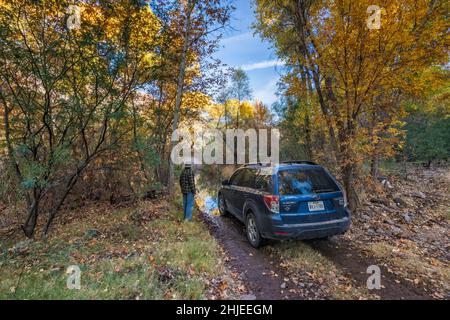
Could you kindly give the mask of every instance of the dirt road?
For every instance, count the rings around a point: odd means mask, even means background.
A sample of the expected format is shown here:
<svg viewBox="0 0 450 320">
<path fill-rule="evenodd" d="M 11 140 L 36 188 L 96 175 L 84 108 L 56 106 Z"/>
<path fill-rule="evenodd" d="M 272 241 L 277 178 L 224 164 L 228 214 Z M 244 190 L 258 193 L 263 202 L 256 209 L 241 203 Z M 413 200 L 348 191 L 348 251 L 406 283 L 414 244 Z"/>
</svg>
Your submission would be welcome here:
<svg viewBox="0 0 450 320">
<path fill-rule="evenodd" d="M 331 261 L 340 268 L 342 272 L 352 278 L 355 282 L 361 286 L 366 285 L 369 274 L 367 274 L 367 268 L 372 265 L 376 265 L 380 267 L 381 271 L 381 282 L 382 288 L 378 290 L 374 290 L 374 294 L 378 295 L 381 299 L 394 300 L 422 300 L 431 298 L 425 291 L 420 288 L 415 287 L 408 282 L 397 277 L 388 271 L 389 266 L 381 264 L 380 262 L 359 252 L 349 244 L 337 236 L 327 241 L 316 240 L 314 241 L 307 241 L 309 245 Z"/>
<path fill-rule="evenodd" d="M 255 299 L 262 300 L 291 299 L 303 299 L 307 298 L 294 295 L 288 291 L 283 289 L 283 280 L 285 276 L 282 270 L 278 267 L 278 263 L 267 258 L 267 255 L 262 251 L 254 248 L 249 245 L 245 236 L 244 227 L 238 220 L 232 217 L 217 217 L 202 213 L 202 220 L 208 225 L 210 231 L 216 238 L 228 255 L 231 268 L 238 272 L 251 290 L 250 296 L 254 296 Z"/>
<path fill-rule="evenodd" d="M 301 269 L 297 269 L 294 276 L 299 280 L 294 283 L 288 278 L 293 277 L 292 270 L 287 270 L 282 262 L 267 250 L 251 248 L 246 238 L 244 225 L 232 216 L 223 217 L 215 216 L 213 212 L 217 213 L 216 192 L 219 186 L 213 183 L 216 179 L 201 172 L 201 195 L 204 205 L 201 210 L 202 219 L 228 255 L 228 264 L 240 275 L 252 292 L 250 296 L 257 299 L 332 299 L 336 297 L 330 294 L 330 290 L 323 290 L 328 285 L 316 280 Z M 314 254 L 323 257 L 338 270 L 338 273 L 348 278 L 353 285 L 368 292 L 367 296 L 382 299 L 431 299 L 431 292 L 404 279 L 389 271 L 395 269 L 386 262 L 379 261 L 375 258 L 364 253 L 352 245 L 352 241 L 342 236 L 336 236 L 328 240 L 322 240 L 291 242 L 287 246 L 293 250 L 301 246 L 311 248 Z M 367 290 L 367 283 L 368 275 L 367 268 L 372 265 L 377 265 L 381 271 L 381 290 Z M 277 250 L 283 246 L 280 242 L 270 241 L 271 250 Z"/>
<path fill-rule="evenodd" d="M 307 278 L 302 278 L 300 285 L 302 290 L 292 290 L 292 287 L 287 288 L 285 279 L 289 277 L 279 262 L 262 249 L 255 249 L 249 245 L 245 236 L 245 228 L 235 217 L 219 217 L 210 215 L 202 212 L 202 219 L 228 255 L 228 263 L 230 267 L 239 273 L 251 291 L 249 297 L 260 300 L 285 299 L 329 299 L 333 298 L 323 293 L 323 284 L 314 282 Z M 379 265 L 381 270 L 381 279 L 382 289 L 370 292 L 382 299 L 430 299 L 429 295 L 424 291 L 397 277 L 388 271 L 389 267 L 378 262 L 358 252 L 337 236 L 330 240 L 318 240 L 304 242 L 329 260 L 335 265 L 358 286 L 365 287 L 369 274 L 365 273 L 369 265 Z M 277 247 L 277 242 L 272 242 L 273 246 Z"/>
</svg>

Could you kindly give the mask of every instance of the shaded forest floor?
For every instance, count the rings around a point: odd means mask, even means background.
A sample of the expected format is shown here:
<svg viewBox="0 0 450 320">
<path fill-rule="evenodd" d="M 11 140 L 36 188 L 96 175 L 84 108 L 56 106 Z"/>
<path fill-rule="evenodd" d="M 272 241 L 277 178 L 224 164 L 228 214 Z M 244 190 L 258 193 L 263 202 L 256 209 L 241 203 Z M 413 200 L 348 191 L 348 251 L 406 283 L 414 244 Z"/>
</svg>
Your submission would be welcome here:
<svg viewBox="0 0 450 320">
<path fill-rule="evenodd" d="M 449 204 L 450 173 L 448 168 L 426 169 L 414 166 L 406 174 L 393 170 L 384 172 L 385 182 L 367 192 L 362 209 L 354 215 L 352 227 L 347 234 L 327 240 L 272 242 L 260 250 L 251 249 L 245 238 L 243 225 L 232 218 L 215 217 L 211 215 L 197 215 L 193 223 L 183 222 L 180 203 L 173 204 L 163 198 L 115 207 L 106 203 L 95 203 L 63 212 L 47 239 L 26 240 L 21 233 L 10 233 L 16 226 L 7 224 L 7 210 L 2 209 L 0 235 L 0 299 L 430 299 L 449 299 Z M 372 264 L 380 265 L 382 290 L 367 290 L 366 283 L 368 276 L 366 270 Z M 81 268 L 81 290 L 68 290 L 66 283 L 68 277 L 67 268 L 73 264 Z"/>
<path fill-rule="evenodd" d="M 246 293 L 246 287 L 237 279 L 237 275 L 226 268 L 222 249 L 204 228 L 202 222 L 196 221 L 191 223 L 181 221 L 181 208 L 162 199 L 147 201 L 129 207 L 113 207 L 107 204 L 95 204 L 72 211 L 64 213 L 64 223 L 60 220 L 56 222 L 54 231 L 48 239 L 34 241 L 2 238 L 0 260 L 0 299 L 204 299 L 239 299 L 241 295 Z M 67 268 L 72 265 L 80 266 L 81 272 L 81 290 L 71 290 L 67 288 Z"/>
<path fill-rule="evenodd" d="M 395 171 L 388 172 L 385 176 L 389 183 L 385 184 L 381 193 L 374 191 L 372 196 L 367 197 L 362 210 L 354 216 L 353 226 L 347 234 L 341 238 L 354 248 L 381 261 L 383 266 L 391 273 L 422 289 L 433 298 L 442 299 L 450 299 L 450 270 L 448 261 L 450 257 L 450 170 L 446 167 L 427 169 L 420 167 L 414 167 L 407 170 L 406 174 Z"/>
</svg>

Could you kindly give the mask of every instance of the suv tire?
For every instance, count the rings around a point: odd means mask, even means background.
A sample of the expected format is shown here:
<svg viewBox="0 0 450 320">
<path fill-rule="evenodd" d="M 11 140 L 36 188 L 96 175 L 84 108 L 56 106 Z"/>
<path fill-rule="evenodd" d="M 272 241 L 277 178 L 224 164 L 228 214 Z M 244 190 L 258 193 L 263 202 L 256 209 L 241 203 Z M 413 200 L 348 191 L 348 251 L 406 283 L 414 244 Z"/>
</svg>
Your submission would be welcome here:
<svg viewBox="0 0 450 320">
<path fill-rule="evenodd" d="M 249 242 L 254 248 L 258 248 L 262 246 L 264 244 L 264 240 L 261 236 L 256 220 L 255 215 L 251 212 L 249 212 L 246 218 L 246 232 L 247 238 Z"/>
</svg>

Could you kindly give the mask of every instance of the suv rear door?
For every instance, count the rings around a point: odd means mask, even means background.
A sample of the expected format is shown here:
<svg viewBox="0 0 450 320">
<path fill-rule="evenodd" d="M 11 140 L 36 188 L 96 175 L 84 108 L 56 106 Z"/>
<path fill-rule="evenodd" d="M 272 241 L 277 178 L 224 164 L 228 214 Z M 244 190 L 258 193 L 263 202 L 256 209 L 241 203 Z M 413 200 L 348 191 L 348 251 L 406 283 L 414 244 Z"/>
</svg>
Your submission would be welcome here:
<svg viewBox="0 0 450 320">
<path fill-rule="evenodd" d="M 236 196 L 234 200 L 239 218 L 243 219 L 243 209 L 245 202 L 251 195 L 254 191 L 255 177 L 255 169 L 245 168 L 243 171 L 243 175 L 239 180 L 237 184 L 236 192 Z"/>
<path fill-rule="evenodd" d="M 226 206 L 231 213 L 236 215 L 237 213 L 236 202 L 237 193 L 238 191 L 236 189 L 238 185 L 238 183 L 241 178 L 243 174 L 243 173 L 242 169 L 237 169 L 239 170 L 235 171 L 229 180 L 229 185 L 224 188 L 223 189 L 224 197 L 226 204 Z"/>
</svg>

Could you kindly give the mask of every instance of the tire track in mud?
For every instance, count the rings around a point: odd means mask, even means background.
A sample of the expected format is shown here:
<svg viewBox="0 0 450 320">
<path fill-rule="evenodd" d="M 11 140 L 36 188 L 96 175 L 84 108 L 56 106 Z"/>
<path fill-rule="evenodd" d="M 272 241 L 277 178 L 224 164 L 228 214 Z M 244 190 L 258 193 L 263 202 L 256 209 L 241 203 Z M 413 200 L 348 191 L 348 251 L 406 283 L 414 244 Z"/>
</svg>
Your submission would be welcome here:
<svg viewBox="0 0 450 320">
<path fill-rule="evenodd" d="M 375 265 L 379 266 L 381 271 L 381 284 L 382 288 L 378 290 L 371 290 L 371 293 L 378 295 L 382 300 L 428 300 L 433 298 L 423 288 L 417 287 L 403 279 L 396 276 L 388 271 L 388 267 L 385 262 L 381 262 L 360 252 L 354 248 L 347 242 L 338 237 L 334 237 L 329 240 L 313 240 L 305 241 L 309 246 L 320 253 L 335 264 L 344 274 L 354 280 L 355 284 L 364 287 L 370 274 L 366 274 L 368 266 Z"/>
<path fill-rule="evenodd" d="M 282 289 L 283 281 L 285 275 L 282 269 L 276 266 L 280 263 L 269 258 L 263 251 L 254 248 L 249 245 L 245 236 L 244 229 L 245 227 L 236 219 L 230 216 L 226 217 L 215 217 L 202 212 L 200 217 L 208 227 L 211 233 L 226 252 L 229 258 L 228 263 L 233 270 L 237 271 L 257 300 L 279 300 L 283 299 L 296 300 L 308 299 L 308 297 L 293 293 L 286 289 Z"/>
<path fill-rule="evenodd" d="M 228 264 L 241 275 L 251 292 L 258 300 L 265 300 L 288 299 L 293 300 L 316 299 L 330 299 L 317 293 L 321 284 L 315 283 L 304 283 L 309 289 L 305 291 L 292 293 L 287 289 L 282 289 L 285 277 L 289 278 L 282 267 L 278 267 L 281 263 L 262 250 L 255 249 L 248 244 L 245 234 L 245 226 L 232 216 L 222 217 L 217 217 L 201 212 L 201 219 L 208 227 L 211 233 L 218 241 L 229 257 Z M 370 275 L 365 272 L 370 265 L 378 265 L 381 270 L 381 290 L 371 290 L 383 300 L 423 300 L 432 299 L 430 295 L 423 290 L 389 272 L 386 264 L 376 260 L 361 253 L 338 237 L 334 237 L 330 240 L 310 240 L 304 242 L 329 260 L 358 286 L 365 287 L 367 279 Z"/>
</svg>

